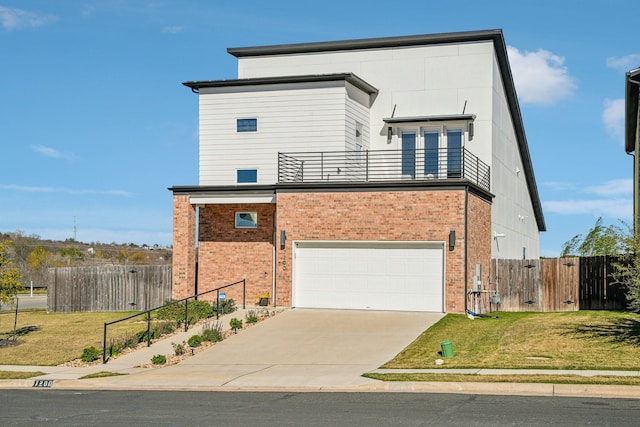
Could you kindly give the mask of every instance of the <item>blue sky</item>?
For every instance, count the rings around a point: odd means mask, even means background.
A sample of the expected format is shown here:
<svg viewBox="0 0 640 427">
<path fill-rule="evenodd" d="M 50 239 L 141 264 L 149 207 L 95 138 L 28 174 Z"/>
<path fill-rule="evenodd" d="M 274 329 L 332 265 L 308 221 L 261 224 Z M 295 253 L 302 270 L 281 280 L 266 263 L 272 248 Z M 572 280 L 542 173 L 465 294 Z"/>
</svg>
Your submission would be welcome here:
<svg viewBox="0 0 640 427">
<path fill-rule="evenodd" d="M 590 229 L 601 215 L 606 225 L 632 219 L 632 158 L 623 152 L 624 73 L 640 65 L 640 47 L 636 41 L 640 3 L 634 0 L 517 2 L 513 1 L 370 1 L 270 2 L 248 0 L 240 3 L 197 0 L 124 1 L 38 0 L 0 2 L 0 232 L 17 231 L 52 239 L 73 238 L 84 242 L 172 244 L 172 198 L 168 186 L 198 184 L 197 96 L 180 83 L 191 80 L 237 78 L 235 58 L 225 52 L 227 47 L 235 47 L 491 29 L 502 29 L 505 36 L 548 230 L 541 235 L 541 255 L 556 256 L 563 242 Z"/>
</svg>

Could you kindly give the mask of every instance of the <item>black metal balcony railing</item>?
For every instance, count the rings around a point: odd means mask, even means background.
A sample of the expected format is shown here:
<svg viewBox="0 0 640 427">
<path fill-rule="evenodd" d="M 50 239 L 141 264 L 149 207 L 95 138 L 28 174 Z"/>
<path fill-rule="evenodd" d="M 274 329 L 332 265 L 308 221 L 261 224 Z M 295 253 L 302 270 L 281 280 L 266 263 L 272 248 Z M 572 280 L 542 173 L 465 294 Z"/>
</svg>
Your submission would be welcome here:
<svg viewBox="0 0 640 427">
<path fill-rule="evenodd" d="M 367 151 L 319 152 L 278 153 L 278 183 L 303 182 L 359 182 L 413 180 L 467 180 L 476 184 L 485 190 L 490 191 L 490 167 L 464 148 L 446 149 L 383 150 Z"/>
</svg>

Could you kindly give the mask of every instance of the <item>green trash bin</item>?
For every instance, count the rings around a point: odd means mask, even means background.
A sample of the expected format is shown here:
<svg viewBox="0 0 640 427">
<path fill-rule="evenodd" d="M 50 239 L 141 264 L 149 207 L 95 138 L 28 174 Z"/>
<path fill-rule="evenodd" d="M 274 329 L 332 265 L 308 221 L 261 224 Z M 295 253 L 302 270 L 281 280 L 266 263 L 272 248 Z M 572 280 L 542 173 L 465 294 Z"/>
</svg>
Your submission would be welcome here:
<svg viewBox="0 0 640 427">
<path fill-rule="evenodd" d="M 453 345 L 452 341 L 442 341 L 441 344 L 441 352 L 443 357 L 454 357 L 454 354 Z"/>
</svg>

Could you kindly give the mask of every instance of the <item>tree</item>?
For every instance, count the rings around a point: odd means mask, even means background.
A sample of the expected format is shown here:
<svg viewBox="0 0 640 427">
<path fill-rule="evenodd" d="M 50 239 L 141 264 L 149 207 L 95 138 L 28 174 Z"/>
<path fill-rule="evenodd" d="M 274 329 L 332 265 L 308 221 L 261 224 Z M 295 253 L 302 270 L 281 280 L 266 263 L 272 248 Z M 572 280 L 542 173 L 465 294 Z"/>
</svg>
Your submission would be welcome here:
<svg viewBox="0 0 640 427">
<path fill-rule="evenodd" d="M 613 270 L 612 277 L 618 282 L 623 284 L 626 289 L 626 296 L 628 308 L 636 312 L 640 311 L 640 231 L 634 231 L 631 227 L 627 227 L 627 232 L 622 240 L 623 250 L 618 258 L 613 264 Z"/>
<path fill-rule="evenodd" d="M 46 284 L 47 272 L 49 267 L 53 265 L 52 260 L 52 254 L 41 246 L 37 246 L 29 255 L 27 259 L 30 268 L 32 272 L 31 278 L 36 280 L 36 283 L 42 285 Z"/>
<path fill-rule="evenodd" d="M 9 256 L 9 251 L 13 243 L 9 240 L 0 241 L 0 303 L 11 303 L 18 291 L 22 288 L 22 284 L 20 280 L 22 276 L 19 270 L 11 260 Z"/>
<path fill-rule="evenodd" d="M 622 253 L 626 247 L 625 239 L 629 236 L 621 227 L 614 225 L 604 226 L 602 223 L 602 217 L 599 217 L 594 226 L 587 234 L 584 238 L 579 234 L 563 244 L 560 257 L 575 256 L 617 255 Z"/>
</svg>

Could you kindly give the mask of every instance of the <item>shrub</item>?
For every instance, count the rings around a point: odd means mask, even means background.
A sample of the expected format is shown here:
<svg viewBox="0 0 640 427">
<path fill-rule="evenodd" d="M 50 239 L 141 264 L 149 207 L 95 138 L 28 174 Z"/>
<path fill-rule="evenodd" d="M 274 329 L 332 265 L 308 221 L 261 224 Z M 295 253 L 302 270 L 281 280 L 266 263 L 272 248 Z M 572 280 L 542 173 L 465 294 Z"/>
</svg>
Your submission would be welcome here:
<svg viewBox="0 0 640 427">
<path fill-rule="evenodd" d="M 203 327 L 202 334 L 203 340 L 211 342 L 218 342 L 223 340 L 222 331 L 222 324 L 218 321 L 214 323 L 207 322 Z"/>
<path fill-rule="evenodd" d="M 236 318 L 232 318 L 230 321 L 230 326 L 232 330 L 233 328 L 234 333 L 237 333 L 237 330 L 242 328 L 243 324 L 242 320 Z"/>
<path fill-rule="evenodd" d="M 125 348 L 135 348 L 139 342 L 137 337 L 135 333 L 131 333 L 126 335 L 122 338 L 122 347 Z"/>
<path fill-rule="evenodd" d="M 165 355 L 157 354 L 158 355 L 154 355 L 151 359 L 152 364 L 157 365 L 162 365 L 166 363 L 166 357 Z"/>
<path fill-rule="evenodd" d="M 187 322 L 192 325 L 200 320 L 211 317 L 215 314 L 214 310 L 209 302 L 200 300 L 192 300 L 187 302 Z M 184 322 L 185 314 L 185 302 L 175 303 L 171 304 L 171 300 L 164 304 L 168 304 L 157 310 L 156 315 L 156 319 L 167 320 L 174 320 L 179 326 Z"/>
<path fill-rule="evenodd" d="M 181 343 L 172 343 L 173 349 L 174 349 L 174 353 L 177 357 L 186 353 L 186 344 L 184 341 Z"/>
<path fill-rule="evenodd" d="M 111 339 L 109 345 L 109 356 L 116 356 L 120 354 L 122 352 L 123 348 L 122 343 L 118 340 Z"/>
<path fill-rule="evenodd" d="M 203 337 L 200 335 L 192 335 L 188 340 L 187 342 L 190 347 L 199 347 L 201 344 L 203 340 Z"/>
<path fill-rule="evenodd" d="M 84 362 L 92 362 L 98 359 L 100 352 L 98 349 L 93 346 L 82 349 L 84 350 L 81 356 L 81 360 Z"/>
<path fill-rule="evenodd" d="M 163 321 L 165 322 L 160 322 L 153 327 L 159 332 L 160 336 L 168 334 L 173 333 L 177 327 L 176 322 L 172 321 Z"/>
<path fill-rule="evenodd" d="M 224 300 L 220 300 L 219 303 L 219 312 L 216 311 L 217 308 L 216 301 L 213 302 L 212 306 L 214 313 L 214 314 L 218 314 L 221 315 L 233 313 L 236 309 L 235 301 L 232 299 L 226 299 Z"/>
<path fill-rule="evenodd" d="M 258 315 L 256 311 L 254 310 L 248 310 L 245 316 L 247 325 L 248 324 L 253 324 L 258 322 Z"/>
</svg>

